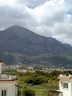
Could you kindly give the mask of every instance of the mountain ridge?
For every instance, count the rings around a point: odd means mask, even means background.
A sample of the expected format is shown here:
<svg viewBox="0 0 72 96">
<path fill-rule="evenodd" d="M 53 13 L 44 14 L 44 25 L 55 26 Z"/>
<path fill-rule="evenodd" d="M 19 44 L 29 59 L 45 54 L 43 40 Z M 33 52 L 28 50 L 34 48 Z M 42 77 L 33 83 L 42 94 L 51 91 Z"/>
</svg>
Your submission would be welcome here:
<svg viewBox="0 0 72 96">
<path fill-rule="evenodd" d="M 56 56 L 61 56 L 65 55 L 72 56 L 72 46 L 71 46 L 67 44 L 63 44 L 55 39 L 56 38 L 42 36 L 35 33 L 25 28 L 18 26 L 15 25 L 5 29 L 5 30 L 0 31 L 0 53 L 4 55 L 1 55 L 5 58 L 6 56 L 7 60 L 5 59 L 6 64 L 9 63 L 7 64 L 11 63 L 9 64 L 14 63 L 12 64 L 17 63 L 20 61 L 23 61 L 21 62 L 24 63 L 23 60 L 24 59 L 25 61 L 26 57 L 24 56 L 30 56 L 29 58 L 33 56 L 39 56 L 41 54 L 52 54 Z M 21 58 L 20 56 L 19 58 L 19 55 L 16 54 L 20 54 L 22 55 L 22 60 L 20 60 Z M 11 62 L 8 63 L 8 57 L 10 58 Z M 14 52 L 17 56 L 13 56 L 15 55 L 13 54 Z M 4 59 L 0 56 L 2 60 Z M 15 58 L 18 56 L 18 58 L 18 59 Z M 46 61 L 49 62 L 51 61 Z"/>
</svg>

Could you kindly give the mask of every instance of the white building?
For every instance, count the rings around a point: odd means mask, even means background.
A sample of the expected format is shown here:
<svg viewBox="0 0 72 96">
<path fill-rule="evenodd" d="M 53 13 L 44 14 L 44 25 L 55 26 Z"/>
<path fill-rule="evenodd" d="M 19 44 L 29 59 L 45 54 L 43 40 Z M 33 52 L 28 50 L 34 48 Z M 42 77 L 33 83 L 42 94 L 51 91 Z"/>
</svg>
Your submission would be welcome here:
<svg viewBox="0 0 72 96">
<path fill-rule="evenodd" d="M 62 93 L 61 92 L 60 96 L 72 96 L 72 75 L 67 76 L 65 75 L 61 75 L 58 77 L 59 81 L 59 89 Z"/>
<path fill-rule="evenodd" d="M 12 75 L 2 74 L 2 66 L 3 62 L 1 60 L 0 63 L 0 96 L 18 96 L 19 89 L 17 76 L 16 75 Z"/>
</svg>

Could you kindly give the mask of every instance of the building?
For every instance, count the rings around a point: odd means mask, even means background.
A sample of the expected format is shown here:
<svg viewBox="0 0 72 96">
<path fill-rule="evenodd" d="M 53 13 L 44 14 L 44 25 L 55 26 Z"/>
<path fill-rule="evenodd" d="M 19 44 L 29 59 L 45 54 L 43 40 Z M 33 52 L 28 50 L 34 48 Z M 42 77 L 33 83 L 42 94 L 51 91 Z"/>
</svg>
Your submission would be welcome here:
<svg viewBox="0 0 72 96">
<path fill-rule="evenodd" d="M 3 63 L 4 62 L 0 61 L 0 96 L 18 96 L 19 92 L 18 80 L 16 75 L 12 75 L 2 74 L 2 67 Z"/>
<path fill-rule="evenodd" d="M 61 92 L 60 96 L 72 96 L 72 75 L 66 76 L 67 75 L 62 75 L 60 74 L 58 78 L 59 80 L 59 89 L 62 93 Z"/>
</svg>

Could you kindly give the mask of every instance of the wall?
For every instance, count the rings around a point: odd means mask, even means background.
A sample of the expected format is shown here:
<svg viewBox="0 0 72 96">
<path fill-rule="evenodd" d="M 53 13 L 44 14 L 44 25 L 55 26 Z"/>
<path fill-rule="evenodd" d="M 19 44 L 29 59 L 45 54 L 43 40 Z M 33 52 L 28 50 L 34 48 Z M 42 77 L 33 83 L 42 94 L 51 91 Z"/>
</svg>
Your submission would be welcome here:
<svg viewBox="0 0 72 96">
<path fill-rule="evenodd" d="M 7 96 L 17 96 L 17 93 L 15 89 L 16 89 L 15 83 L 16 84 L 18 84 L 14 81 L 2 81 L 4 82 L 0 81 L 0 96 L 1 96 L 1 90 L 6 89 L 7 91 Z"/>
<path fill-rule="evenodd" d="M 59 88 L 62 93 L 63 91 L 63 96 L 72 96 L 72 91 L 71 93 L 72 87 L 72 83 L 71 85 L 72 82 L 69 80 L 63 80 L 59 81 Z M 63 83 L 68 83 L 68 88 L 64 88 L 63 85 Z"/>
</svg>

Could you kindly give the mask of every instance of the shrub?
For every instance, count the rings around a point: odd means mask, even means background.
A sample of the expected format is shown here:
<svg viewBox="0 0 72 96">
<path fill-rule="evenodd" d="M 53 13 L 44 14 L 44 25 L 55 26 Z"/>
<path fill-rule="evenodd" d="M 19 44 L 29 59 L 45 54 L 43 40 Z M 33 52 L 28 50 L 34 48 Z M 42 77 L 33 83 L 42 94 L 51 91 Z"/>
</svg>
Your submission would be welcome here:
<svg viewBox="0 0 72 96">
<path fill-rule="evenodd" d="M 23 92 L 23 96 L 35 96 L 35 91 L 31 89 L 25 89 Z"/>
<path fill-rule="evenodd" d="M 27 78 L 25 81 L 25 83 L 30 84 L 34 83 L 32 82 L 34 81 L 30 78 Z"/>
<path fill-rule="evenodd" d="M 33 83 L 33 85 L 39 85 L 43 83 L 43 78 L 37 77 L 38 78 L 34 78 Z"/>
</svg>

